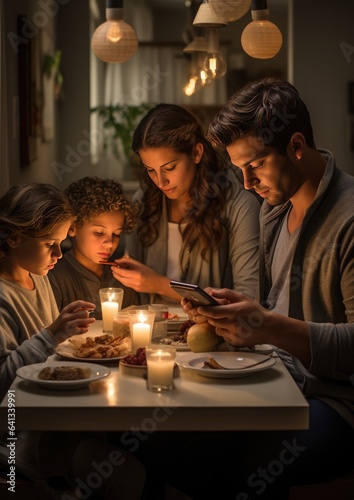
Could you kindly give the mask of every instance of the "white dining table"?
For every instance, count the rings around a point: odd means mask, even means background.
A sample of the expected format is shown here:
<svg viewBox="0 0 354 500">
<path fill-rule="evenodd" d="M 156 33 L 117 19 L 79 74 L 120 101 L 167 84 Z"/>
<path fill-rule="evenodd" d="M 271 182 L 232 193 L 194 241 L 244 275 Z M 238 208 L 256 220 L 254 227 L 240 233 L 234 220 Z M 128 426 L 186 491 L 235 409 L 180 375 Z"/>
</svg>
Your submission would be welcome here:
<svg viewBox="0 0 354 500">
<path fill-rule="evenodd" d="M 180 368 L 174 380 L 174 388 L 165 394 L 148 391 L 145 378 L 122 373 L 117 362 L 105 364 L 111 371 L 110 375 L 103 379 L 91 382 L 87 387 L 73 390 L 52 390 L 16 377 L 10 389 L 15 412 L 11 413 L 16 430 L 67 431 L 153 431 L 157 430 L 170 431 L 227 431 L 250 430 L 284 430 L 307 429 L 309 416 L 308 404 L 292 378 L 280 359 L 276 358 L 274 366 L 266 370 L 253 373 L 246 377 L 221 379 L 205 377 L 187 368 Z M 8 429 L 9 407 L 9 397 L 5 396 L 0 406 L 0 430 Z M 101 332 L 101 323 L 97 321 L 90 334 Z M 55 354 L 49 360 L 60 360 L 59 355 Z M 181 356 L 186 353 L 180 352 L 177 357 Z"/>
</svg>

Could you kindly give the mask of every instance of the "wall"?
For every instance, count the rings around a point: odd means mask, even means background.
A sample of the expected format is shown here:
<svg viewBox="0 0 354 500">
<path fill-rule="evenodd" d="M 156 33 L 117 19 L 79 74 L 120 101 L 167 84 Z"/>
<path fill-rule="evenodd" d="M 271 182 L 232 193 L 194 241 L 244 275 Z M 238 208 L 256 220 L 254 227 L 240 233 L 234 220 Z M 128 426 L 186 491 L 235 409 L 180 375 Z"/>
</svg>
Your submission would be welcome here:
<svg viewBox="0 0 354 500">
<path fill-rule="evenodd" d="M 34 180 L 44 182 L 55 182 L 55 177 L 53 172 L 49 167 L 56 154 L 56 140 L 44 144 L 38 136 L 36 142 L 38 159 L 34 161 L 28 166 L 20 168 L 19 147 L 18 106 L 18 62 L 16 53 L 7 36 L 12 33 L 17 33 L 17 16 L 25 16 L 36 26 L 37 21 L 42 22 L 46 30 L 55 38 L 54 21 L 53 16 L 49 16 L 44 13 L 43 17 L 37 16 L 40 10 L 37 3 L 32 0 L 12 0 L 5 3 L 5 33 L 2 35 L 5 39 L 7 67 L 6 74 L 8 99 L 7 100 L 9 117 L 8 122 L 9 152 L 10 178 L 10 185 L 21 182 L 25 182 Z"/>
<path fill-rule="evenodd" d="M 353 34 L 354 4 L 352 0 L 337 2 L 333 0 L 289 0 L 293 10 L 293 16 L 287 29 L 287 0 L 282 0 L 284 11 L 279 11 L 279 2 L 269 0 L 271 20 L 279 26 L 284 36 L 284 46 L 277 57 L 269 61 L 257 61 L 245 55 L 249 78 L 255 78 L 266 71 L 281 70 L 282 76 L 287 77 L 288 45 L 291 56 L 288 77 L 298 88 L 311 111 L 317 145 L 330 149 L 335 153 L 338 164 L 342 169 L 354 174 L 353 153 L 349 151 L 347 101 L 347 83 L 354 80 L 353 62 L 346 59 L 341 48 L 343 42 L 354 47 Z M 10 183 L 33 180 L 49 182 L 64 187 L 73 180 L 86 175 L 105 175 L 91 166 L 88 154 L 86 131 L 90 128 L 89 98 L 90 88 L 89 61 L 90 51 L 89 20 L 89 0 L 58 1 L 60 7 L 57 15 L 49 17 L 45 28 L 49 30 L 58 48 L 63 49 L 62 70 L 64 77 L 64 98 L 55 103 L 56 131 L 54 140 L 45 144 L 38 138 L 38 160 L 23 168 L 19 168 L 19 142 L 16 130 L 14 104 L 18 95 L 17 57 L 10 44 L 6 45 L 8 104 L 10 114 L 8 122 L 9 133 Z M 15 32 L 17 15 L 22 14 L 32 19 L 46 1 L 30 0 L 12 0 L 5 2 L 5 37 L 10 32 Z M 241 52 L 240 37 L 243 28 L 250 20 L 249 12 L 240 20 L 221 30 L 222 39 L 231 40 L 230 51 Z M 61 165 L 59 175 L 54 168 L 57 164 Z"/>
<path fill-rule="evenodd" d="M 90 66 L 89 59 L 91 42 L 89 33 L 90 21 L 88 0 L 70 0 L 59 12 L 57 18 L 57 46 L 63 51 L 62 70 L 64 78 L 64 96 L 58 106 L 58 125 L 56 162 L 53 166 L 56 173 L 56 181 L 63 189 L 71 182 L 87 175 L 95 175 L 91 168 L 89 139 L 90 123 Z"/>
<path fill-rule="evenodd" d="M 63 188 L 74 179 L 91 174 L 88 141 L 83 134 L 90 129 L 89 95 L 90 91 L 89 64 L 90 39 L 89 34 L 89 2 L 85 0 L 58 0 L 54 3 L 49 0 L 13 0 L 5 2 L 5 26 L 7 66 L 6 76 L 7 82 L 9 118 L 8 122 L 9 140 L 10 185 L 21 182 L 39 181 L 52 183 Z M 62 49 L 62 58 L 61 69 L 64 77 L 63 98 L 54 102 L 54 117 L 55 127 L 53 139 L 48 142 L 43 142 L 40 136 L 36 140 L 38 158 L 27 166 L 20 167 L 19 149 L 18 110 L 16 103 L 18 99 L 18 66 L 17 56 L 6 35 L 17 32 L 17 15 L 26 16 L 35 26 L 39 26 L 47 32 L 52 39 L 54 49 Z"/>
<path fill-rule="evenodd" d="M 339 1 L 329 0 L 292 0 L 293 20 L 293 37 L 291 43 L 291 48 L 293 52 L 293 61 L 290 70 L 292 81 L 299 90 L 311 113 L 317 147 L 323 147 L 330 150 L 335 154 L 338 166 L 349 173 L 354 175 L 354 153 L 350 151 L 348 133 L 348 95 L 347 91 L 348 81 L 354 81 L 354 32 L 353 28 L 354 10 L 354 0 L 343 0 Z M 343 42 L 352 47 L 350 60 L 345 57 L 342 50 Z"/>
</svg>

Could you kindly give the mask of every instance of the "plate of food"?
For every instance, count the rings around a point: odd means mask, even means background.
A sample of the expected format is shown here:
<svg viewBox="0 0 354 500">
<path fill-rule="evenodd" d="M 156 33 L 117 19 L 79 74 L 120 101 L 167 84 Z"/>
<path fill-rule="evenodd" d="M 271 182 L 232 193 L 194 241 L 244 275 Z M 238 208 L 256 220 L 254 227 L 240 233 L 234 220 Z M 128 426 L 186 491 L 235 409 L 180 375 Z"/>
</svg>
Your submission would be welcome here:
<svg viewBox="0 0 354 500">
<path fill-rule="evenodd" d="M 99 380 L 108 376 L 111 372 L 107 367 L 90 363 L 80 363 L 76 364 L 71 362 L 48 362 L 44 363 L 40 363 L 24 366 L 18 369 L 16 373 L 21 378 L 28 382 L 34 383 L 42 387 L 60 390 L 70 390 L 77 389 L 88 386 L 91 382 Z"/>
<path fill-rule="evenodd" d="M 274 348 L 272 345 L 268 344 L 255 344 L 257 345 L 246 347 L 239 347 L 235 349 L 236 351 L 241 352 L 239 351 L 248 352 L 252 352 L 260 354 L 269 355 L 273 353 L 274 352 Z"/>
<path fill-rule="evenodd" d="M 120 360 L 119 365 L 119 371 L 126 375 L 132 375 L 146 378 L 147 374 L 147 368 L 146 355 L 145 348 L 138 348 L 135 353 L 130 353 Z"/>
<path fill-rule="evenodd" d="M 187 341 L 187 337 L 188 331 L 191 326 L 195 324 L 192 320 L 182 321 L 178 326 L 178 329 L 174 332 L 170 332 L 168 331 L 167 335 L 162 336 L 158 336 L 152 339 L 153 343 L 175 346 L 177 351 L 190 351 Z"/>
<path fill-rule="evenodd" d="M 92 337 L 85 335 L 79 335 L 73 336 L 57 346 L 56 353 L 61 357 L 67 359 L 79 361 L 84 361 L 100 363 L 114 362 L 120 360 L 129 352 L 131 345 L 130 338 L 115 337 L 109 334 L 105 334 Z"/>
<path fill-rule="evenodd" d="M 176 359 L 177 364 L 182 367 L 192 370 L 201 375 L 206 377 L 219 378 L 235 378 L 244 377 L 254 373 L 268 369 L 274 365 L 276 361 L 274 358 L 260 354 L 247 352 L 230 352 L 217 351 L 213 352 L 187 353 L 179 355 Z"/>
<path fill-rule="evenodd" d="M 169 312 L 169 316 L 167 320 L 167 328 L 169 333 L 178 332 L 181 326 L 182 325 L 188 320 L 188 316 L 182 312 L 175 313 L 173 312 Z"/>
</svg>

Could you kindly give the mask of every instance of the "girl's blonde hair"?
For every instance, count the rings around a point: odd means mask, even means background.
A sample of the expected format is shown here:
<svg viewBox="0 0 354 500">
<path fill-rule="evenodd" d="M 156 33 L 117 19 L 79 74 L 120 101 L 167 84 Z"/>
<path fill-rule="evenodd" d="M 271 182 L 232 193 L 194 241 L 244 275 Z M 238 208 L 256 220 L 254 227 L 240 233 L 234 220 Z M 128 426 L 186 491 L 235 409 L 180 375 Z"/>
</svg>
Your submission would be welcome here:
<svg viewBox="0 0 354 500">
<path fill-rule="evenodd" d="M 49 234 L 59 225 L 65 222 L 73 220 L 74 217 L 70 203 L 66 195 L 53 185 L 41 183 L 33 183 L 29 184 L 12 186 L 0 199 L 0 261 L 8 256 L 9 247 L 6 241 L 8 237 L 19 236 L 43 237 Z"/>
</svg>

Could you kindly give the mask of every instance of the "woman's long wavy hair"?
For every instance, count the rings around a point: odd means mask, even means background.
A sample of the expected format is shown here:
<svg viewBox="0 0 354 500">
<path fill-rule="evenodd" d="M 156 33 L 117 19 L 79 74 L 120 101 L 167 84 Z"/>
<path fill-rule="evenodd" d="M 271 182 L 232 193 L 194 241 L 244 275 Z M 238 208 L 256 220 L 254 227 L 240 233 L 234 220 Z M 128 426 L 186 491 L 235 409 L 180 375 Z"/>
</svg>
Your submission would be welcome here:
<svg viewBox="0 0 354 500">
<path fill-rule="evenodd" d="M 201 125 L 194 115 L 178 105 L 170 104 L 159 104 L 148 112 L 138 125 L 133 135 L 132 148 L 138 155 L 140 150 L 152 148 L 171 148 L 177 152 L 185 154 L 192 158 L 195 145 L 201 143 L 205 149 L 200 162 L 197 166 L 195 178 L 190 189 L 191 203 L 190 208 L 179 224 L 185 246 L 192 248 L 197 242 L 201 243 L 202 257 L 206 259 L 208 250 L 212 250 L 218 247 L 225 236 L 226 226 L 222 216 L 230 189 L 230 182 L 223 172 L 226 164 L 206 139 Z M 164 194 L 153 182 L 145 170 L 143 180 L 146 187 L 143 199 L 143 206 L 138 232 L 141 243 L 146 246 L 152 245 L 157 240 L 159 222 L 162 214 L 163 198 Z M 180 227 L 186 225 L 182 231 Z"/>
<path fill-rule="evenodd" d="M 68 199 L 64 193 L 54 186 L 49 184 L 37 183 L 12 186 L 0 199 L 0 261 L 8 257 L 9 247 L 6 241 L 8 237 L 26 236 L 33 237 L 44 237 L 52 232 L 61 224 L 74 219 L 74 215 Z"/>
</svg>

